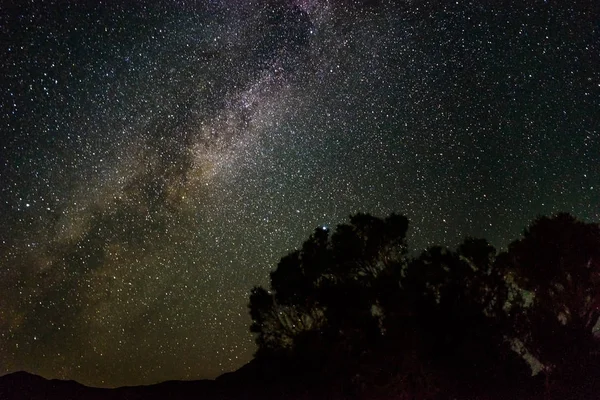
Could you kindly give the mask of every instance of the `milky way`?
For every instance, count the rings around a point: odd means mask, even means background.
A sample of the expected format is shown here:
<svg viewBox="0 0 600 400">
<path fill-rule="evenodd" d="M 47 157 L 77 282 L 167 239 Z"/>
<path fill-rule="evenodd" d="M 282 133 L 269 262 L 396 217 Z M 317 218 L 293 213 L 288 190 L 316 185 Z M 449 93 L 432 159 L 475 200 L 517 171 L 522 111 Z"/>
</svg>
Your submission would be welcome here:
<svg viewBox="0 0 600 400">
<path fill-rule="evenodd" d="M 145 384 L 166 380 L 212 378 L 250 361 L 254 348 L 246 305 L 251 287 L 265 284 L 279 258 L 300 245 L 315 227 L 340 223 L 359 210 L 381 216 L 397 211 L 411 219 L 410 245 L 417 250 L 434 243 L 453 245 L 466 235 L 483 236 L 502 248 L 536 216 L 565 210 L 585 220 L 600 221 L 600 12 L 589 4 L 536 1 L 481 5 L 456 2 L 317 1 L 224 1 L 178 2 L 123 6 L 115 1 L 93 6 L 49 1 L 0 6 L 1 91 L 0 194 L 0 374 L 20 370 L 102 386 Z"/>
</svg>

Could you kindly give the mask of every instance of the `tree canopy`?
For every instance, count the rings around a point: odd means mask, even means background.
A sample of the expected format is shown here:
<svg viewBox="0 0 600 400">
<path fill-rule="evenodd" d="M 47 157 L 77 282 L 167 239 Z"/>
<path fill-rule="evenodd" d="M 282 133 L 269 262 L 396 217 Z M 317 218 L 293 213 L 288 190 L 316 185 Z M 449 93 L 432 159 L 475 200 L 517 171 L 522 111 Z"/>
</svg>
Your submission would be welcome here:
<svg viewBox="0 0 600 400">
<path fill-rule="evenodd" d="M 270 288 L 254 287 L 250 296 L 251 331 L 255 333 L 258 347 L 256 358 L 262 360 L 279 360 L 286 373 L 329 385 L 335 393 L 343 392 L 357 398 L 386 398 L 392 394 L 400 398 L 505 398 L 509 397 L 584 398 L 598 389 L 599 342 L 593 331 L 600 315 L 600 229 L 598 224 L 580 222 L 568 214 L 537 218 L 524 233 L 522 238 L 510 244 L 507 251 L 500 253 L 485 239 L 466 238 L 455 250 L 436 245 L 415 256 L 409 256 L 406 238 L 409 223 L 406 217 L 394 214 L 382 219 L 366 214 L 356 214 L 333 231 L 319 226 L 300 249 L 283 257 L 271 275 Z"/>
</svg>

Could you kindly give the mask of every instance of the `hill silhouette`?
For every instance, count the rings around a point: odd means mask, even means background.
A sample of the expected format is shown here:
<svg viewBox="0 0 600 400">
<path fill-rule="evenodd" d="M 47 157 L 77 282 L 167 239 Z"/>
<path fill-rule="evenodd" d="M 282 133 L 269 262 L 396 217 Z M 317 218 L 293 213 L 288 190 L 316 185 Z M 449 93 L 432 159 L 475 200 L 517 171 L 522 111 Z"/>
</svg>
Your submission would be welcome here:
<svg viewBox="0 0 600 400">
<path fill-rule="evenodd" d="M 169 399 L 197 399 L 200 394 L 204 398 L 223 398 L 217 395 L 217 385 L 215 381 L 208 380 L 192 381 L 169 381 L 149 386 L 123 387 L 113 389 L 89 387 L 72 380 L 60 380 L 54 379 L 50 380 L 22 371 L 13 373 L 0 377 L 0 398 L 4 400 L 104 400 L 112 399 L 116 400 Z"/>
</svg>

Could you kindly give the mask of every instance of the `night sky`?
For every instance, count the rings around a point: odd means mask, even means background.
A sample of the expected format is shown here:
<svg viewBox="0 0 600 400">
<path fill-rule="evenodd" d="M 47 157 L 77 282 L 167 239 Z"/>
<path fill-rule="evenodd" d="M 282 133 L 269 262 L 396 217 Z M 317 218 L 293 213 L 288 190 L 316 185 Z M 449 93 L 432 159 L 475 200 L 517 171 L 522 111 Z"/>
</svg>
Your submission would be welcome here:
<svg viewBox="0 0 600 400">
<path fill-rule="evenodd" d="M 94 1 L 32 1 L 0 2 L 0 375 L 18 370 L 100 386 L 138 385 L 173 379 L 213 378 L 247 363 L 255 350 L 247 307 L 250 288 L 268 283 L 268 274 L 283 255 L 301 245 L 315 227 L 343 223 L 358 210 L 381 216 L 397 211 L 411 220 L 409 243 L 414 250 L 433 244 L 455 245 L 466 235 L 485 237 L 502 249 L 535 217 L 563 210 L 587 221 L 600 221 L 600 14 L 594 1 L 441 1 L 221 0 L 156 2 Z"/>
</svg>

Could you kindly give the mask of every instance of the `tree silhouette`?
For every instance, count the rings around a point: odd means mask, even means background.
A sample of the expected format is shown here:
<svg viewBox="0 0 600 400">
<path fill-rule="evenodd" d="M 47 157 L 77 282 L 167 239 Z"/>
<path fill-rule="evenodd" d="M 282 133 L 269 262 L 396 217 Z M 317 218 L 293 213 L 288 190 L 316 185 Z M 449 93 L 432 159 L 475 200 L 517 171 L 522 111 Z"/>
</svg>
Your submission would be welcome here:
<svg viewBox="0 0 600 400">
<path fill-rule="evenodd" d="M 584 377 L 588 380 L 600 378 L 596 373 L 595 378 L 589 375 L 593 364 L 598 372 L 599 342 L 592 331 L 600 315 L 600 228 L 598 224 L 584 223 L 565 213 L 550 217 L 540 217 L 525 232 L 523 238 L 512 243 L 501 259 L 511 278 L 523 289 L 531 293 L 532 303 L 523 313 L 517 315 L 516 324 L 519 338 L 530 353 L 542 363 L 545 372 L 549 378 L 548 384 L 557 379 L 571 387 L 586 385 L 579 380 Z"/>
<path fill-rule="evenodd" d="M 276 361 L 291 375 L 305 377 L 304 383 L 315 383 L 347 398 L 364 398 L 475 399 L 532 398 L 534 391 L 541 392 L 540 376 L 534 378 L 526 356 L 534 357 L 542 364 L 546 381 L 546 398 L 591 398 L 597 393 L 600 376 L 599 342 L 592 332 L 600 314 L 600 230 L 598 225 L 583 223 L 566 214 L 536 220 L 521 239 L 511 244 L 507 252 L 497 255 L 496 249 L 484 239 L 468 238 L 454 250 L 439 246 L 429 248 L 416 257 L 409 258 L 406 244 L 407 218 L 394 214 L 384 219 L 357 213 L 333 232 L 318 227 L 300 249 L 285 256 L 271 274 L 270 290 L 259 287 L 252 289 L 249 306 L 258 349 L 256 359 Z"/>
<path fill-rule="evenodd" d="M 405 237 L 409 222 L 404 216 L 392 215 L 383 220 L 364 213 L 351 216 L 350 223 L 338 226 L 334 235 L 327 228 L 317 228 L 301 249 L 285 256 L 271 274 L 271 286 L 269 290 L 259 287 L 252 288 L 249 305 L 252 322 L 251 331 L 257 333 L 258 357 L 285 356 L 324 366 L 326 362 L 322 357 L 334 354 L 354 359 L 367 343 L 380 334 L 379 317 L 376 311 L 375 282 L 380 272 L 396 263 L 401 263 L 406 253 Z"/>
<path fill-rule="evenodd" d="M 501 275 L 494 267 L 495 249 L 485 240 L 468 238 L 455 252 L 437 245 L 425 251 L 417 258 L 411 261 L 400 279 L 400 289 L 391 293 L 393 300 L 384 302 L 385 328 L 389 344 L 388 349 L 395 348 L 395 354 L 407 355 L 416 363 L 429 366 L 426 372 L 420 367 L 421 381 L 427 376 L 433 376 L 439 390 L 456 395 L 460 398 L 468 398 L 478 391 L 487 392 L 492 386 L 498 390 L 507 383 L 523 379 L 530 373 L 530 369 L 522 357 L 513 350 L 509 335 L 509 321 L 504 310 L 509 290 Z M 395 373 L 402 375 L 407 373 L 407 362 L 403 362 Z M 424 390 L 431 391 L 431 387 L 414 388 L 418 394 Z M 416 366 L 408 365 L 410 371 Z"/>
</svg>

